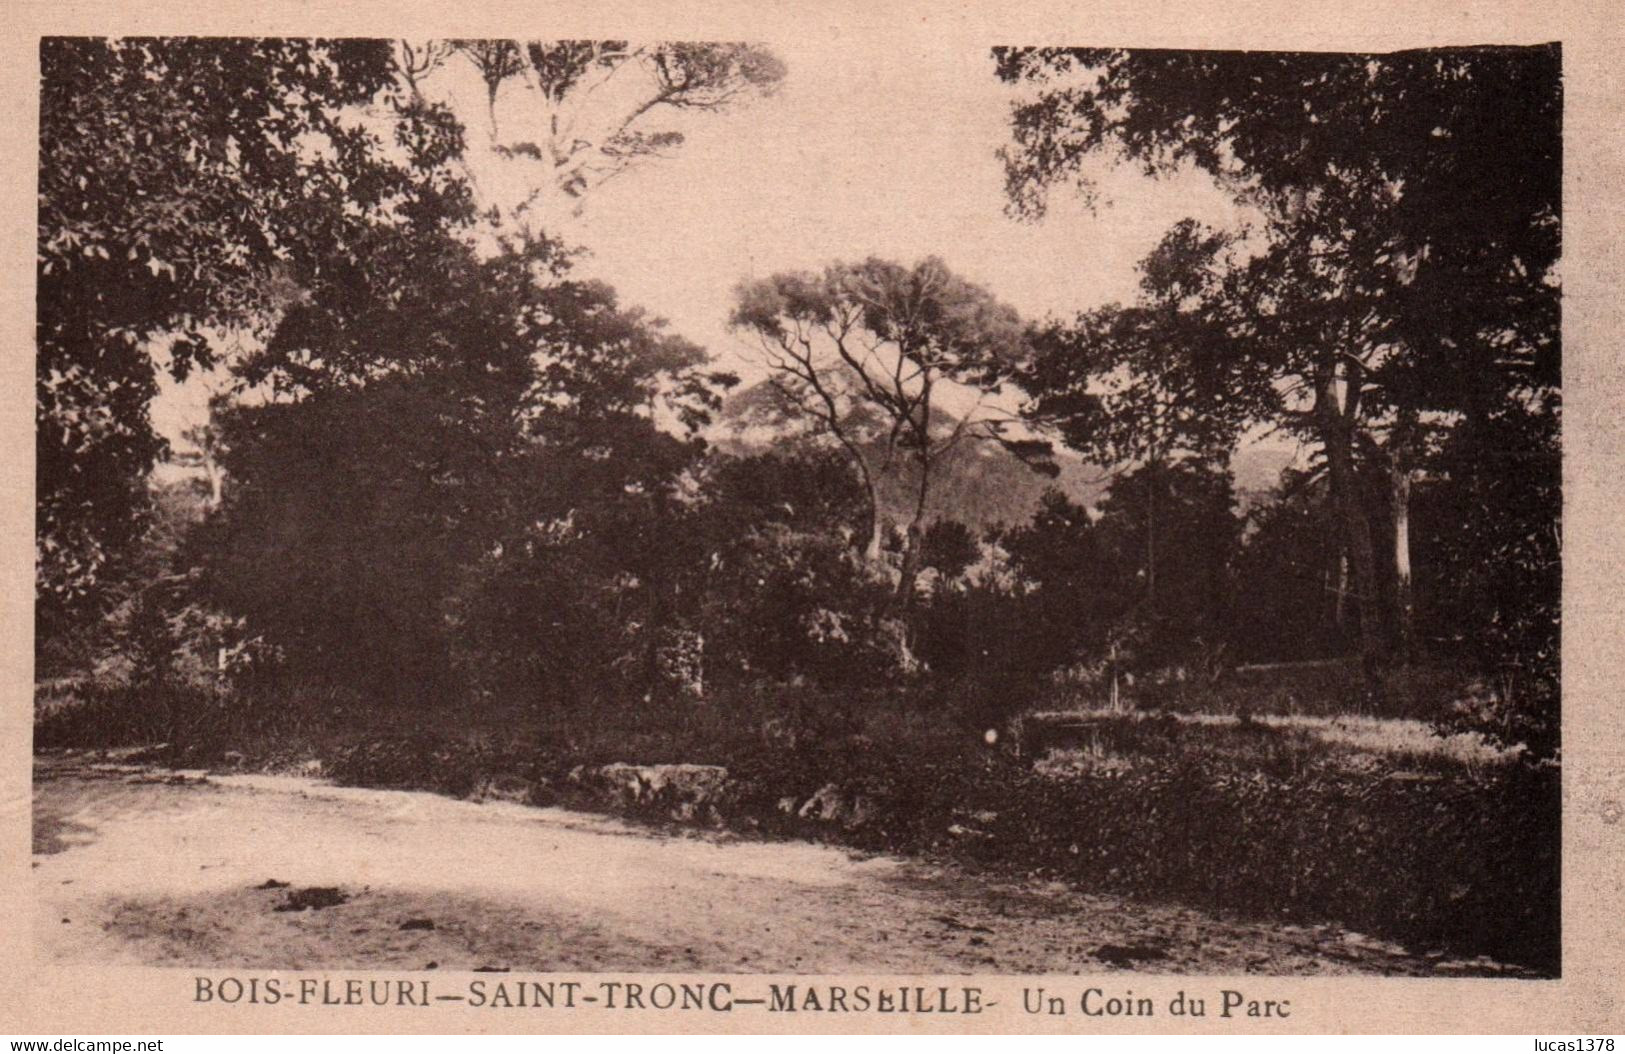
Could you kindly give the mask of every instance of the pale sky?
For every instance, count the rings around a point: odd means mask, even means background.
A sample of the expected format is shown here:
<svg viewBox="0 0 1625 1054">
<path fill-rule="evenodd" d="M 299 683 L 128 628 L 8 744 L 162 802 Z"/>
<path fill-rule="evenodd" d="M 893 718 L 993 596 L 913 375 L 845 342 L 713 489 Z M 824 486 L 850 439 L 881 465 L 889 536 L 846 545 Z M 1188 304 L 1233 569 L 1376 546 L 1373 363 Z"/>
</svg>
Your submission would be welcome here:
<svg viewBox="0 0 1625 1054">
<path fill-rule="evenodd" d="M 591 251 L 578 271 L 608 280 L 624 300 L 670 320 L 673 330 L 709 349 L 719 364 L 751 375 L 748 345 L 726 329 L 732 289 L 741 279 L 877 255 L 908 263 L 933 253 L 1031 318 L 1060 315 L 1135 295 L 1135 265 L 1172 223 L 1187 216 L 1225 227 L 1241 219 L 1227 195 L 1196 173 L 1154 180 L 1128 167 L 1097 166 L 1102 199 L 1093 214 L 1062 193 L 1039 224 L 1017 221 L 1004 214 L 1003 170 L 994 152 L 1008 140 L 1009 90 L 996 80 L 988 54 L 899 48 L 896 43 L 835 36 L 767 43 L 789 68 L 779 92 L 720 114 L 699 114 L 681 123 L 689 138 L 677 154 L 614 179 L 591 194 L 581 216 L 563 222 L 565 237 Z M 154 406 L 155 425 L 170 438 L 205 416 L 196 384 L 181 393 L 168 389 Z M 477 144 L 486 118 L 477 79 L 466 83 L 452 79 L 445 85 Z"/>
<path fill-rule="evenodd" d="M 789 68 L 778 94 L 731 113 L 696 121 L 680 156 L 610 182 L 591 200 L 580 222 L 580 240 L 594 252 L 587 268 L 616 285 L 628 302 L 643 304 L 731 365 L 749 347 L 725 330 L 732 288 L 742 279 L 879 254 L 908 264 L 930 253 L 1030 316 L 1061 314 L 1136 295 L 1134 266 L 1174 221 L 1189 216 L 1225 226 L 1238 218 L 1229 197 L 1199 175 L 1152 181 L 1133 169 L 1100 166 L 1103 201 L 1094 215 L 1062 194 L 1038 225 L 1010 219 L 1004 212 L 1003 170 L 994 152 L 1008 140 L 1008 90 L 996 80 L 989 55 L 899 50 L 892 44 L 855 38 L 773 44 Z"/>
</svg>

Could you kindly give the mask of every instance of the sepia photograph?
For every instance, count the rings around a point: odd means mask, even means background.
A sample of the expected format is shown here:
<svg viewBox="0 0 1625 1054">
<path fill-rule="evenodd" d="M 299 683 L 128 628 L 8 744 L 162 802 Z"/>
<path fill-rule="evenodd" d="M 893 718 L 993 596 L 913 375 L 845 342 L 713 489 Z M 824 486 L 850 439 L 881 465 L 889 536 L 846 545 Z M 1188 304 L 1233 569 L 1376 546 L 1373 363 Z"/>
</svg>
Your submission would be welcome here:
<svg viewBox="0 0 1625 1054">
<path fill-rule="evenodd" d="M 705 40 L 151 35 L 38 38 L 30 927 L 40 969 L 179 967 L 186 1003 L 555 1008 L 599 998 L 632 1010 L 975 1014 L 991 996 L 968 984 L 887 986 L 887 977 L 1043 976 L 1079 1019 L 1168 1015 L 1134 979 L 1376 977 L 1500 984 L 1564 977 L 1564 572 L 1564 42 L 1485 42 L 1373 51 L 1123 47 L 1111 38 L 924 48 L 856 33 Z M 1202 988 L 1216 1024 L 1289 1017 L 1260 987 Z M 1051 1013 L 1044 987 L 999 993 L 1012 1012 Z M 603 974 L 668 976 L 670 984 L 570 982 Z"/>
</svg>

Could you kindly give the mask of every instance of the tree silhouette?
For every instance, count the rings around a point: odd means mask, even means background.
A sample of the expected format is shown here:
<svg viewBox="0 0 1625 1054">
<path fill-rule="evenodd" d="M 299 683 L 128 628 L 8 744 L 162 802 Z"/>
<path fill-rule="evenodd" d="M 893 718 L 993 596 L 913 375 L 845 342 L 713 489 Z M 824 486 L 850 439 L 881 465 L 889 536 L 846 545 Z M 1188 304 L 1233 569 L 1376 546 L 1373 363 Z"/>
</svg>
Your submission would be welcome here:
<svg viewBox="0 0 1625 1054">
<path fill-rule="evenodd" d="M 995 441 L 1053 476 L 1047 444 L 1010 432 L 1013 414 L 997 406 L 996 397 L 1027 354 L 1026 333 L 1017 313 L 985 290 L 951 273 L 940 260 L 931 257 L 911 267 L 872 258 L 858 264 L 834 264 L 821 273 L 787 272 L 739 286 L 730 324 L 757 337 L 780 411 L 830 438 L 850 456 L 869 497 L 866 554 L 872 563 L 880 558 L 882 531 L 878 487 L 882 475 L 900 458 L 912 467 L 914 494 L 907 524 L 898 596 L 907 604 L 918 572 L 931 488 L 941 461 L 965 441 Z"/>
<path fill-rule="evenodd" d="M 1091 154 L 1110 153 L 1155 173 L 1192 165 L 1210 174 L 1262 217 L 1257 249 L 1211 302 L 1232 326 L 1226 347 L 1240 371 L 1268 381 L 1278 391 L 1266 422 L 1301 431 L 1323 450 L 1359 603 L 1362 652 L 1373 687 L 1388 656 L 1371 510 L 1356 486 L 1361 452 L 1388 463 L 1392 520 L 1401 524 L 1426 427 L 1464 416 L 1483 416 L 1502 400 L 1555 392 L 1560 348 L 1557 322 L 1561 133 L 1560 57 L 1556 46 L 1530 48 L 1460 48 L 1386 54 L 1252 53 L 1000 48 L 994 53 L 1000 77 L 1030 89 L 1013 111 L 1013 144 L 1004 152 L 1011 208 L 1038 217 L 1053 186 L 1073 183 L 1092 194 L 1081 165 Z M 1394 587 L 1401 643 L 1409 638 L 1406 581 Z M 1392 564 L 1402 576 L 1410 558 L 1398 552 Z"/>
</svg>

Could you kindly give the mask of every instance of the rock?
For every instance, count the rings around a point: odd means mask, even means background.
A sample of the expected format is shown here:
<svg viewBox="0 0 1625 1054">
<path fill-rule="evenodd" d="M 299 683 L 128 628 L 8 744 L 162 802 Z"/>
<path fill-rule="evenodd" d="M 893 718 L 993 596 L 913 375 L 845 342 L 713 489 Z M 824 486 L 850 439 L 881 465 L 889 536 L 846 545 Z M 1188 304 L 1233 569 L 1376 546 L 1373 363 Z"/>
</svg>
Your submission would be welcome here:
<svg viewBox="0 0 1625 1054">
<path fill-rule="evenodd" d="M 1150 945 L 1122 945 L 1106 944 L 1096 949 L 1093 954 L 1098 960 L 1114 965 L 1126 966 L 1139 962 L 1160 960 L 1167 957 L 1166 949 Z"/>
<path fill-rule="evenodd" d="M 1449 976 L 1487 976 L 1502 975 L 1509 972 L 1508 967 L 1488 956 L 1481 955 L 1470 959 L 1445 959 L 1433 963 L 1433 971 L 1437 974 Z"/>
<path fill-rule="evenodd" d="M 843 804 L 839 788 L 835 783 L 827 783 L 822 787 L 800 807 L 797 815 L 804 819 L 814 819 L 825 822 L 833 822 L 841 816 Z"/>
<path fill-rule="evenodd" d="M 788 815 L 797 813 L 797 799 L 793 796 L 786 796 L 778 800 L 777 805 L 777 810 Z"/>
<path fill-rule="evenodd" d="M 597 769 L 586 781 L 599 785 L 620 805 L 630 808 L 664 804 L 673 819 L 687 821 L 702 819 L 712 823 L 721 822 L 719 809 L 728 787 L 727 768 L 712 765 L 678 764 L 637 765 L 625 763 L 614 763 Z"/>
<path fill-rule="evenodd" d="M 169 743 L 161 743 L 152 745 L 109 748 L 100 752 L 101 756 L 111 761 L 142 761 L 158 755 L 169 748 Z"/>
<path fill-rule="evenodd" d="M 537 785 L 532 781 L 515 775 L 498 775 L 481 780 L 468 797 L 474 801 L 502 801 L 520 804 L 531 804 L 537 796 Z"/>
<path fill-rule="evenodd" d="M 136 764 L 124 764 L 100 762 L 87 764 L 86 769 L 91 772 L 113 774 L 146 774 L 150 771 L 144 766 Z"/>
<path fill-rule="evenodd" d="M 1392 942 L 1384 941 L 1354 931 L 1348 931 L 1341 936 L 1342 943 L 1353 948 L 1390 955 L 1401 956 L 1406 954 L 1405 948 Z"/>
<path fill-rule="evenodd" d="M 308 910 L 314 911 L 343 904 L 349 900 L 349 895 L 336 887 L 309 887 L 290 890 L 284 903 L 272 909 L 278 912 L 298 912 Z"/>
<path fill-rule="evenodd" d="M 796 814 L 801 818 L 814 820 L 825 823 L 837 823 L 848 829 L 860 828 L 871 820 L 874 811 L 872 802 L 867 797 L 860 795 L 845 796 L 836 783 L 827 783 L 800 807 Z"/>
<path fill-rule="evenodd" d="M 134 775 L 127 777 L 125 782 L 135 784 L 194 785 L 208 782 L 206 770 L 176 770 L 167 772 L 140 770 Z"/>
</svg>

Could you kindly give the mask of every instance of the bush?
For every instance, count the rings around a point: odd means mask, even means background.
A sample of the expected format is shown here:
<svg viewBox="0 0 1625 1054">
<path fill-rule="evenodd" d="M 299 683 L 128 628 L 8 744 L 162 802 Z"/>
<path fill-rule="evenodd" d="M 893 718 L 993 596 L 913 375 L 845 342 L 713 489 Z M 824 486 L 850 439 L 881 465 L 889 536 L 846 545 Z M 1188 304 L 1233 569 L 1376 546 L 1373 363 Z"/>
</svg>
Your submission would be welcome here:
<svg viewBox="0 0 1625 1054">
<path fill-rule="evenodd" d="M 1124 693 L 1140 709 L 1159 709 L 1184 713 L 1234 714 L 1239 713 L 1326 716 L 1356 715 L 1432 720 L 1442 716 L 1451 701 L 1468 690 L 1468 679 L 1446 667 L 1420 665 L 1392 669 L 1385 677 L 1380 707 L 1369 706 L 1363 676 L 1357 660 L 1341 659 L 1243 666 L 1223 671 L 1203 670 L 1199 665 L 1153 671 L 1140 677 Z"/>
<path fill-rule="evenodd" d="M 723 548 L 708 582 L 704 610 L 698 621 L 706 639 L 708 677 L 737 684 L 758 680 L 783 681 L 798 679 L 851 691 L 893 683 L 915 666 L 902 623 L 888 610 L 892 586 L 872 573 L 843 539 L 797 531 L 772 522 L 746 532 Z"/>
<path fill-rule="evenodd" d="M 271 708 L 261 696 L 240 694 L 225 682 L 174 676 L 130 680 L 104 676 L 89 676 L 42 685 L 36 695 L 34 735 L 36 749 L 71 748 L 101 748 L 165 745 L 171 761 L 216 759 L 222 752 L 268 731 L 285 736 L 293 730 L 280 704 Z"/>
<path fill-rule="evenodd" d="M 1510 748 L 1523 747 L 1531 759 L 1551 759 L 1557 756 L 1560 745 L 1560 694 L 1555 681 L 1534 681 L 1520 690 L 1508 677 L 1499 687 L 1492 687 L 1481 681 L 1472 682 L 1454 703 L 1436 716 L 1434 724 L 1440 735 L 1474 731 L 1496 745 Z"/>
<path fill-rule="evenodd" d="M 758 790 L 742 800 L 777 829 L 805 833 L 813 825 L 773 812 L 773 803 L 787 796 L 806 798 L 833 781 L 847 798 L 865 797 L 874 819 L 840 839 L 875 849 L 946 853 L 989 865 L 1038 871 L 1092 888 L 1175 900 L 1250 916 L 1300 922 L 1332 921 L 1414 946 L 1488 955 L 1555 973 L 1559 964 L 1560 777 L 1556 768 L 1505 764 L 1475 776 L 1465 771 L 1354 773 L 1311 762 L 1284 742 L 1269 762 L 1210 755 L 1201 737 L 1156 737 L 1158 754 L 1135 756 L 1133 764 L 1058 779 L 970 745 L 869 744 L 813 754 L 729 759 L 730 768 Z M 954 826 L 979 828 L 970 835 L 954 835 Z"/>
<path fill-rule="evenodd" d="M 1301 921 L 1329 919 L 1421 947 L 1447 947 L 1555 970 L 1558 963 L 1559 813 L 1557 772 L 1505 765 L 1488 778 L 1389 775 L 1375 779 L 1316 766 L 1295 774 L 1276 775 L 1202 757 L 1198 747 L 1118 774 L 1022 784 L 1025 805 L 998 838 L 1036 846 L 1069 877 L 1092 886 L 1159 895 L 1254 915 Z"/>
</svg>

